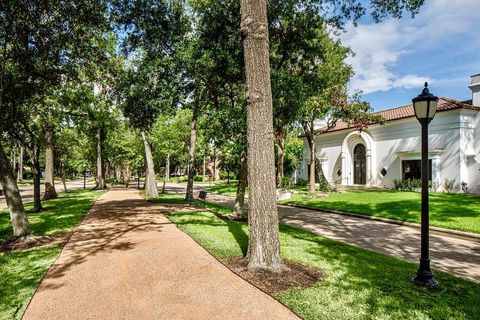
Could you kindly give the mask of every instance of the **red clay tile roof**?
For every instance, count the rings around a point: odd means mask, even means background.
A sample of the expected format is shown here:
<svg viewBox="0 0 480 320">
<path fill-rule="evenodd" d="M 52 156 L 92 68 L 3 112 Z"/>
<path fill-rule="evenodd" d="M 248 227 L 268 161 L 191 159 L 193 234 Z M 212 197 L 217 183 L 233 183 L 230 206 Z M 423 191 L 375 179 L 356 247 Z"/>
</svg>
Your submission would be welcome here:
<svg viewBox="0 0 480 320">
<path fill-rule="evenodd" d="M 376 112 L 374 114 L 382 115 L 385 120 L 385 122 L 403 119 L 413 117 L 415 116 L 414 110 L 412 104 L 403 106 L 385 110 Z M 480 106 L 472 106 L 472 100 L 460 101 L 451 98 L 441 97 L 438 102 L 437 108 L 437 112 L 447 111 L 457 109 L 465 109 L 480 110 Z M 337 122 L 336 126 L 327 132 L 331 132 L 354 128 L 343 122 Z M 318 131 L 323 130 L 321 127 Z M 300 137 L 304 136 L 303 133 Z"/>
</svg>

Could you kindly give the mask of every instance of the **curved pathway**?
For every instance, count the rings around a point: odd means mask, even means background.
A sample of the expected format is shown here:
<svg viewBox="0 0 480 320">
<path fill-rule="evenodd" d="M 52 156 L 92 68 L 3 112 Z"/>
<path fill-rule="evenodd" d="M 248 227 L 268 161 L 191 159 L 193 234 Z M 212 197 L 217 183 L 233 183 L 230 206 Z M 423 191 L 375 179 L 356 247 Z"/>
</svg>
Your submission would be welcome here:
<svg viewBox="0 0 480 320">
<path fill-rule="evenodd" d="M 161 213 L 172 210 L 172 206 L 152 204 L 142 199 L 135 189 L 118 189 L 106 193 L 100 197 L 64 248 L 59 258 L 49 270 L 29 305 L 23 319 L 299 319 L 289 309 L 237 276 L 210 255 L 200 246 L 168 220 Z M 180 206 L 178 210 L 192 210 Z"/>
</svg>

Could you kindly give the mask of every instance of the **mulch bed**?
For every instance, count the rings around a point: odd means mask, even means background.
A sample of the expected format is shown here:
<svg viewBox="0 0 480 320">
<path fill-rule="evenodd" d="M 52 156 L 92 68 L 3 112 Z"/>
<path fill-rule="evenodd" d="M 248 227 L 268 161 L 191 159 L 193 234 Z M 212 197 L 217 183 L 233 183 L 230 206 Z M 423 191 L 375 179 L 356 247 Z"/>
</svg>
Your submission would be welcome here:
<svg viewBox="0 0 480 320">
<path fill-rule="evenodd" d="M 251 271 L 247 269 L 247 261 L 241 257 L 235 257 L 221 260 L 229 269 L 242 278 L 266 293 L 272 295 L 296 287 L 307 288 L 312 286 L 319 281 L 323 279 L 322 273 L 317 269 L 288 261 L 283 261 L 287 269 L 281 272 L 274 272 L 262 270 Z"/>
<path fill-rule="evenodd" d="M 43 247 L 53 245 L 65 244 L 68 240 L 71 233 L 64 233 L 56 235 L 48 236 L 36 236 L 34 235 L 26 237 L 17 238 L 13 238 L 1 243 L 0 244 L 0 252 L 8 252 L 28 249 L 32 248 Z"/>
</svg>

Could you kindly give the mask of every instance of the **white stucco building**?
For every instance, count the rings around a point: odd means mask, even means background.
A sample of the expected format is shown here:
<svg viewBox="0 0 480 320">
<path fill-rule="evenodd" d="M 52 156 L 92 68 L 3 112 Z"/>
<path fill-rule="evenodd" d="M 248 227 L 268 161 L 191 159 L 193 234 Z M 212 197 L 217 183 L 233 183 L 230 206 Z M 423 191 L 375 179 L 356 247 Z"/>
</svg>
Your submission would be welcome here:
<svg viewBox="0 0 480 320">
<path fill-rule="evenodd" d="M 372 125 L 360 133 L 344 123 L 338 123 L 336 127 L 316 138 L 316 152 L 320 159 L 325 176 L 332 184 L 375 186 L 393 188 L 394 179 L 420 178 L 420 152 L 421 148 L 420 125 L 414 114 L 413 105 L 409 105 L 377 112 L 385 118 L 385 125 Z M 460 101 L 448 98 L 439 98 L 436 115 L 429 126 L 429 156 L 431 168 L 431 180 L 440 184 L 446 179 L 455 179 L 458 184 L 465 182 L 471 192 L 480 193 L 480 74 L 471 77 L 472 100 Z M 309 150 L 307 141 L 304 137 L 304 159 L 300 172 L 300 177 L 307 180 L 308 174 Z"/>
</svg>

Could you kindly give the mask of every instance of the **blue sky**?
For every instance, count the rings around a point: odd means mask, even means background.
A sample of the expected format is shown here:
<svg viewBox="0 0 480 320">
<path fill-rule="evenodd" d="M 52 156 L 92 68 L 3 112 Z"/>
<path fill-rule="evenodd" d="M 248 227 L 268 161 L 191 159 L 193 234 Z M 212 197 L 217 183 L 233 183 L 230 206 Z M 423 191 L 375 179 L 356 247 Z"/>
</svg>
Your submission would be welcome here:
<svg viewBox="0 0 480 320">
<path fill-rule="evenodd" d="M 471 92 L 468 88 L 470 81 L 470 75 L 480 73 L 480 0 L 426 0 L 419 13 L 413 20 L 409 15 L 399 20 L 389 18 L 376 25 L 370 18 L 364 18 L 357 27 L 347 26 L 347 32 L 341 35 L 342 44 L 350 47 L 356 54 L 347 61 L 354 67 L 355 75 L 350 83 L 350 91 L 363 90 L 363 99 L 369 102 L 376 111 L 410 103 L 412 98 L 420 93 L 424 82 L 428 80 L 431 91 L 434 95 L 466 100 L 471 98 Z"/>
</svg>

